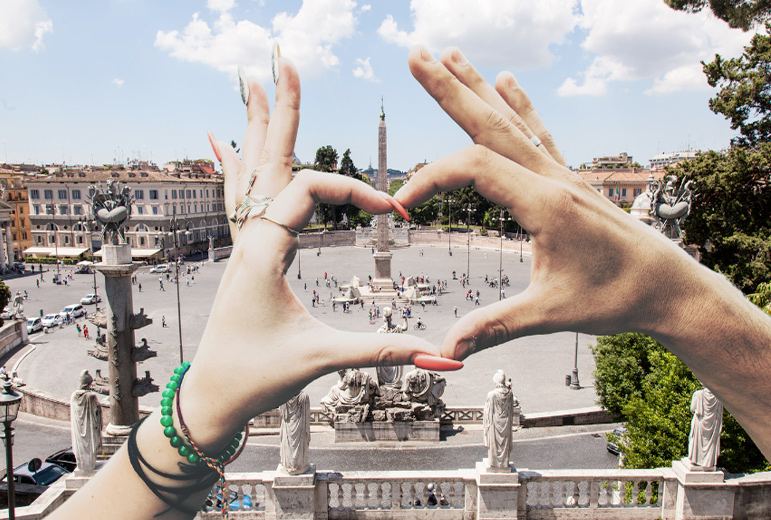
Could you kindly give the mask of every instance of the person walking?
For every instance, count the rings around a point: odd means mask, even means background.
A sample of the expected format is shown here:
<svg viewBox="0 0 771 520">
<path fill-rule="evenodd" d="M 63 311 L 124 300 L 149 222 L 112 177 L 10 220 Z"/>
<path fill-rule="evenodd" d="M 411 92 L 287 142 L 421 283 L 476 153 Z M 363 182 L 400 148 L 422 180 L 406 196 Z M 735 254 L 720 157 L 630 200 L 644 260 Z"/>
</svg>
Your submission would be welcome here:
<svg viewBox="0 0 771 520">
<path fill-rule="evenodd" d="M 89 339 L 89 333 L 87 325 L 84 325 L 83 331 L 84 337 L 85 339 Z"/>
<path fill-rule="evenodd" d="M 454 308 L 454 314 L 457 319 L 458 316 L 458 309 L 456 305 Z"/>
<path fill-rule="evenodd" d="M 167 326 L 167 324 L 166 319 L 164 314 L 162 317 L 162 328 L 166 328 Z"/>
<path fill-rule="evenodd" d="M 82 330 L 79 324 L 76 324 L 76 328 L 78 336 L 79 337 L 81 336 L 82 332 Z"/>
<path fill-rule="evenodd" d="M 138 285 L 138 291 L 141 292 L 142 290 L 142 286 L 140 282 Z"/>
</svg>

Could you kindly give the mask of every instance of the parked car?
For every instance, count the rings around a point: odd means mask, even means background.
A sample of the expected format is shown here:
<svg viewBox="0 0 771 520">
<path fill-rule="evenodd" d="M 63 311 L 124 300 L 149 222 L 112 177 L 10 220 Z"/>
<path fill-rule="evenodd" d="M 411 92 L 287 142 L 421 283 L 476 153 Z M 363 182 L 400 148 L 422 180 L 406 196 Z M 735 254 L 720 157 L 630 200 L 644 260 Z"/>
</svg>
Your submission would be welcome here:
<svg viewBox="0 0 771 520">
<path fill-rule="evenodd" d="M 73 448 L 66 448 L 55 453 L 46 458 L 44 462 L 55 464 L 62 467 L 71 473 L 76 469 L 77 463 L 76 458 L 72 449 Z"/>
<path fill-rule="evenodd" d="M 41 462 L 40 459 L 34 459 L 13 469 L 14 478 L 14 482 L 24 484 L 29 484 L 41 486 L 48 486 L 56 481 L 63 476 L 71 472 L 56 464 L 45 462 Z M 32 470 L 36 465 L 40 465 L 37 470 Z M 1 481 L 6 482 L 5 475 Z"/>
<path fill-rule="evenodd" d="M 95 294 L 91 293 L 90 293 L 86 295 L 80 300 L 81 305 L 95 304 L 102 301 L 101 297 Z"/>
<path fill-rule="evenodd" d="M 623 425 L 614 429 L 612 433 L 608 434 L 608 442 L 606 446 L 607 451 L 615 455 L 619 455 L 623 453 L 623 436 L 627 433 L 627 428 Z"/>
<path fill-rule="evenodd" d="M 13 318 L 14 314 L 14 312 L 13 307 L 9 305 L 0 313 L 0 318 L 4 320 L 8 320 Z"/>
<path fill-rule="evenodd" d="M 81 304 L 73 304 L 65 307 L 61 312 L 70 315 L 71 318 L 77 318 L 85 315 L 86 311 Z"/>
<path fill-rule="evenodd" d="M 57 326 L 63 324 L 64 320 L 62 314 L 47 314 L 41 319 L 43 328 L 48 328 Z"/>
<path fill-rule="evenodd" d="M 31 317 L 27 319 L 27 333 L 29 334 L 41 331 L 43 328 L 42 320 L 38 317 Z"/>
<path fill-rule="evenodd" d="M 154 267 L 149 270 L 150 273 L 165 273 L 169 272 L 169 265 L 165 264 L 161 264 Z"/>
</svg>

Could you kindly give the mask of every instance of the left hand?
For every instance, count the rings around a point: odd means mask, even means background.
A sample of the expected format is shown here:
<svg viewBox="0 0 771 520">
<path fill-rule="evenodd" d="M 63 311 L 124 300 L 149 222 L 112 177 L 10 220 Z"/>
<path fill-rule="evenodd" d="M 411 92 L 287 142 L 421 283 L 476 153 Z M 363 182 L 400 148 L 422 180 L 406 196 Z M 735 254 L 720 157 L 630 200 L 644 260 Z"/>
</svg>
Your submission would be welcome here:
<svg viewBox="0 0 771 520">
<path fill-rule="evenodd" d="M 253 217 L 245 221 L 240 231 L 233 226 L 234 247 L 216 297 L 210 318 L 195 359 L 184 383 L 181 402 L 183 407 L 188 399 L 199 406 L 184 408 L 185 418 L 201 445 L 215 446 L 256 415 L 282 404 L 315 378 L 342 368 L 387 365 L 410 364 L 418 354 L 439 355 L 439 348 L 411 335 L 387 335 L 347 332 L 334 329 L 313 318 L 293 293 L 285 275 L 296 253 L 298 241 L 288 230 L 275 223 Z M 384 213 L 402 207 L 390 197 L 361 182 L 344 176 L 304 170 L 292 178 L 291 166 L 299 119 L 300 85 L 296 70 L 289 60 L 280 57 L 280 79 L 277 85 L 275 110 L 271 118 L 265 91 L 257 82 L 249 81 L 248 125 L 242 145 L 243 157 L 239 159 L 232 147 L 222 141 L 212 141 L 225 175 L 226 208 L 229 215 L 244 196 L 253 170 L 257 176 L 250 194 L 256 198 L 266 194 L 274 199 L 265 213 L 266 217 L 297 230 L 302 230 L 312 216 L 316 202 L 336 204 L 352 203 L 373 214 Z"/>
</svg>

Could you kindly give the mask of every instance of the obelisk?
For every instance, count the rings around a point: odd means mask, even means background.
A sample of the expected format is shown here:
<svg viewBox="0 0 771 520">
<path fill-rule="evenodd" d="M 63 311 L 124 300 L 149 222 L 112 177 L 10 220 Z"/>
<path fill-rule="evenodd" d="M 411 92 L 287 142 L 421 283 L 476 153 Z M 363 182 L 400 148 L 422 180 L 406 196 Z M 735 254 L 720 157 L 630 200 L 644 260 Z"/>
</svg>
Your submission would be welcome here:
<svg viewBox="0 0 771 520">
<path fill-rule="evenodd" d="M 372 284 L 389 291 L 393 290 L 393 282 L 391 276 L 391 261 L 392 255 L 389 250 L 389 229 L 388 214 L 382 214 L 377 216 L 377 249 L 374 255 L 375 261 L 375 278 Z M 387 144 L 386 127 L 384 110 L 381 97 L 381 110 L 378 137 L 378 164 L 377 189 L 387 193 L 388 186 L 387 173 Z"/>
</svg>

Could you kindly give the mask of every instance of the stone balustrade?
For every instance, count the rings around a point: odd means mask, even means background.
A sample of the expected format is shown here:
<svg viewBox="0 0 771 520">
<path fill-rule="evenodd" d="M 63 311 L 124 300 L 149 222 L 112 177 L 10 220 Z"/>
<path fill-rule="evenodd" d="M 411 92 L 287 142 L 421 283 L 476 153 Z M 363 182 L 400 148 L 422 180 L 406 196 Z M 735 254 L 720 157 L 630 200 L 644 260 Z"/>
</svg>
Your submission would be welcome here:
<svg viewBox="0 0 771 520">
<path fill-rule="evenodd" d="M 521 470 L 517 473 L 488 473 L 479 464 L 477 468 L 446 471 L 337 472 L 312 470 L 302 475 L 290 476 L 276 471 L 226 474 L 232 519 L 255 519 L 380 520 L 403 519 L 449 520 L 496 519 L 560 520 L 599 519 L 643 520 L 730 519 L 771 519 L 771 472 L 748 475 L 731 475 L 720 472 L 718 481 L 690 481 L 671 468 L 644 470 Z M 73 493 L 63 482 L 57 482 L 31 506 L 16 508 L 18 520 L 38 520 L 49 514 Z M 221 519 L 220 512 L 209 504 L 196 517 L 202 520 Z M 433 499 L 428 489 L 429 482 L 434 484 Z M 0 519 L 8 518 L 6 510 L 0 512 Z"/>
</svg>

